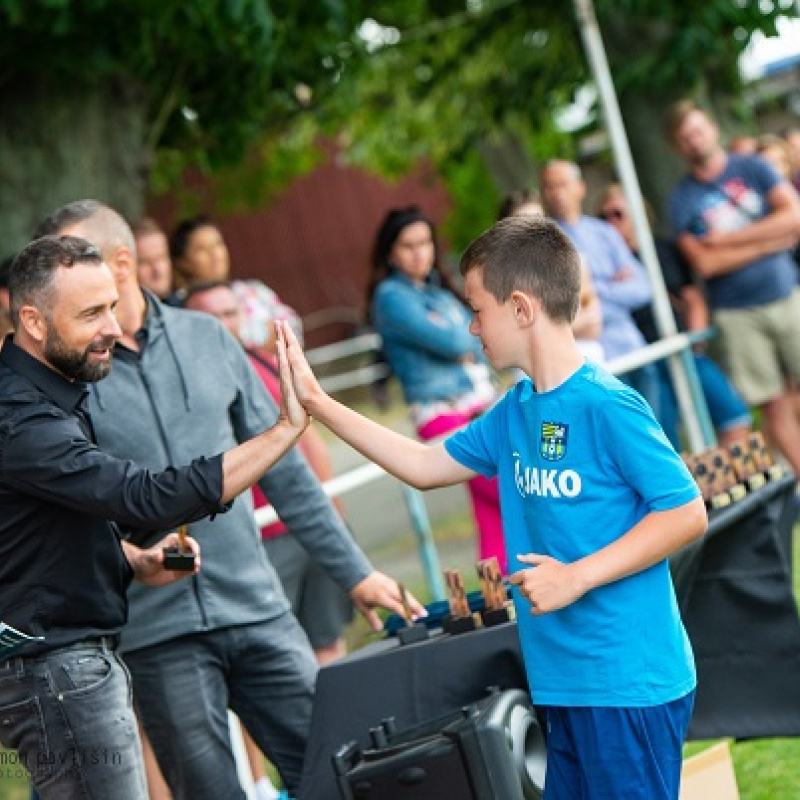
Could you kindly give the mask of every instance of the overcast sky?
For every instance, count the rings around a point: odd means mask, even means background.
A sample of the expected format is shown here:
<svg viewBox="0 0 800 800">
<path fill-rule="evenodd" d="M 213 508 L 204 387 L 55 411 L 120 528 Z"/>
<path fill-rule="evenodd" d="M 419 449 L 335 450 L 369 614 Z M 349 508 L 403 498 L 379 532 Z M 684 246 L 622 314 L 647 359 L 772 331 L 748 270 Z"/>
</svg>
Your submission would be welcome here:
<svg viewBox="0 0 800 800">
<path fill-rule="evenodd" d="M 788 57 L 800 55 L 800 20 L 783 18 L 777 23 L 781 36 L 767 38 L 760 34 L 756 34 L 741 63 L 743 74 L 749 78 L 758 77 L 762 72 L 765 65 Z"/>
</svg>

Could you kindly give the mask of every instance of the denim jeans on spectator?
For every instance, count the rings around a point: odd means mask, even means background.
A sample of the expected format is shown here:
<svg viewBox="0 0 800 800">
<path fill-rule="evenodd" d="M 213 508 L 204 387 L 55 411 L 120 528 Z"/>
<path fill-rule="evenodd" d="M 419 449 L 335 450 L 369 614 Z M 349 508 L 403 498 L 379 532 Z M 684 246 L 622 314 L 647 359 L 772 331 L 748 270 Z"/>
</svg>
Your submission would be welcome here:
<svg viewBox="0 0 800 800">
<path fill-rule="evenodd" d="M 175 640 L 124 654 L 133 677 L 137 711 L 175 800 L 243 800 L 229 738 L 227 708 L 237 714 L 258 746 L 275 765 L 289 791 L 298 787 L 310 727 L 312 698 L 318 668 L 304 632 L 290 612 L 273 620 L 183 636 Z"/>
<path fill-rule="evenodd" d="M 661 395 L 660 380 L 656 363 L 650 363 L 629 372 L 618 375 L 619 379 L 626 383 L 638 392 L 650 406 L 656 419 L 661 422 L 661 412 L 660 399 Z"/>
<path fill-rule="evenodd" d="M 106 639 L 89 641 L 34 657 L 14 656 L 0 663 L 0 744 L 17 752 L 19 761 L 27 767 L 42 800 L 80 800 L 92 798 L 112 798 L 116 800 L 147 800 L 147 792 L 136 722 L 132 706 L 130 677 L 112 642 Z"/>
<path fill-rule="evenodd" d="M 694 353 L 694 361 L 698 379 L 706 401 L 711 422 L 718 435 L 744 426 L 749 427 L 752 423 L 752 417 L 748 408 L 722 370 L 706 354 Z M 678 452 L 683 447 L 679 434 L 680 422 L 680 413 L 670 374 L 666 362 L 661 361 L 659 365 L 662 386 L 661 393 L 661 416 L 659 420 L 669 440 Z"/>
</svg>

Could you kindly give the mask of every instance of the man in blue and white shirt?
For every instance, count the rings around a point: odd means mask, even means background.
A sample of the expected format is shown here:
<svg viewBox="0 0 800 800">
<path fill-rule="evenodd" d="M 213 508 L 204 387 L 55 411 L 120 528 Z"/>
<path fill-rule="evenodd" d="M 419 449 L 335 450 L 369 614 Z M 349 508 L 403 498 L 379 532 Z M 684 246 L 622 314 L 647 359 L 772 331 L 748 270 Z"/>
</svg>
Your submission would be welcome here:
<svg viewBox="0 0 800 800">
<path fill-rule="evenodd" d="M 800 200 L 795 190 L 762 157 L 727 154 L 720 143 L 718 128 L 705 112 L 691 101 L 680 101 L 669 112 L 666 125 L 670 139 L 690 170 L 673 191 L 669 203 L 669 215 L 676 242 L 695 272 L 705 280 L 709 304 L 718 333 L 719 362 L 747 403 L 760 408 L 773 438 L 795 472 L 800 474 L 800 421 L 796 418 L 785 382 L 785 374 L 800 382 L 800 293 L 797 286 L 797 270 L 790 254 L 800 236 Z"/>
</svg>

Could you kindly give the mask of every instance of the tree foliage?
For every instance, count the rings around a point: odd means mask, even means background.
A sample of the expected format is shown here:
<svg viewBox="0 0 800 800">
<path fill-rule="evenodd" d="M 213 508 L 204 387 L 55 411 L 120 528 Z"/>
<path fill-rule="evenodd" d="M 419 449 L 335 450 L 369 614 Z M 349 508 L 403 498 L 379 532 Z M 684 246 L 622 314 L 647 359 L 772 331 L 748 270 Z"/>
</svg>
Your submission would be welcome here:
<svg viewBox="0 0 800 800">
<path fill-rule="evenodd" d="M 533 157 L 541 159 L 570 153 L 573 145 L 553 121 L 591 80 L 572 3 L 537 3 L 520 0 L 375 0 L 367 6 L 371 22 L 362 26 L 335 92 L 314 107 L 315 123 L 330 134 L 338 133 L 349 158 L 392 177 L 402 174 L 419 157 L 431 159 L 446 177 L 458 171 L 462 185 L 469 155 L 487 143 L 509 137 L 523 143 Z M 671 99 L 703 89 L 713 95 L 736 96 L 739 90 L 737 60 L 756 30 L 774 36 L 778 17 L 793 14 L 794 0 L 767 3 L 751 0 L 596 0 L 595 4 L 623 112 L 647 113 L 652 136 L 660 137 L 660 119 L 652 114 Z M 651 145 L 638 148 L 650 159 L 658 148 Z M 475 198 L 461 197 L 458 202 L 476 202 Z M 656 165 L 641 164 L 640 172 Z M 634 135 L 646 134 L 639 125 Z"/>
<path fill-rule="evenodd" d="M 189 163 L 207 168 L 236 163 L 249 145 L 286 130 L 288 122 L 302 110 L 307 93 L 322 99 L 334 84 L 337 62 L 331 57 L 345 44 L 361 17 L 359 0 L 193 0 L 181 3 L 158 0 L 0 0 L 0 97 L 6 98 L 6 113 L 0 121 L 0 138 L 6 146 L 26 145 L 15 140 L 13 126 L 26 116 L 35 117 L 40 131 L 42 112 L 28 114 L 28 105 L 36 98 L 42 107 L 63 105 L 66 97 L 78 109 L 90 96 L 107 103 L 106 115 L 112 119 L 116 112 L 114 101 L 136 97 L 142 116 L 138 141 L 126 144 L 141 149 L 138 169 L 148 176 L 158 155 L 155 179 L 162 186 L 174 180 Z M 24 199 L 18 187 L 9 183 L 14 168 L 0 166 L 0 185 Z M 42 141 L 36 143 L 44 162 L 50 149 L 42 131 Z M 129 192 L 143 194 L 143 187 L 132 183 Z M 78 113 L 70 124 L 81 124 Z"/>
<path fill-rule="evenodd" d="M 477 0 L 465 3 L 456 1 L 378 0 L 368 6 L 369 15 L 389 39 L 395 30 L 395 44 L 361 40 L 358 56 L 350 60 L 331 107 L 319 109 L 320 124 L 347 131 L 350 155 L 357 160 L 376 161 L 389 175 L 402 170 L 408 161 L 424 154 L 438 162 L 462 156 L 466 149 L 488 135 L 512 132 L 527 138 L 539 131 L 552 131 L 552 117 L 590 80 L 571 3 L 551 4 L 504 0 Z M 793 12 L 794 0 L 767 3 L 747 0 L 596 0 L 596 7 L 619 93 L 657 93 L 672 89 L 690 90 L 711 76 L 719 88 L 730 91 L 738 89 L 737 59 L 756 30 L 775 36 L 777 19 Z"/>
<path fill-rule="evenodd" d="M 552 111 L 569 101 L 572 90 L 585 75 L 569 14 L 551 4 L 503 3 L 502 13 L 467 13 L 459 2 L 378 2 L 370 4 L 369 13 L 380 28 L 373 36 L 399 31 L 399 42 L 376 48 L 375 40 L 360 40 L 358 53 L 349 61 L 331 104 L 318 107 L 318 121 L 328 132 L 342 131 L 348 154 L 355 161 L 377 166 L 387 175 L 400 175 L 416 158 L 425 157 L 442 166 L 450 160 L 460 160 L 487 136 L 513 133 L 526 137 L 532 130 L 552 128 Z"/>
<path fill-rule="evenodd" d="M 345 156 L 389 176 L 401 176 L 420 156 L 433 162 L 455 188 L 487 185 L 474 154 L 513 140 L 539 159 L 564 151 L 564 138 L 553 119 L 589 80 L 572 3 L 538 3 L 531 0 L 191 0 L 182 4 L 157 0 L 0 0 L 0 92 L 6 112 L 0 116 L 0 146 L 28 150 L 24 158 L 0 158 L 0 188 L 31 207 L 31 219 L 53 198 L 20 190 L 19 167 L 56 149 L 46 140 L 81 125 L 80 103 L 88 98 L 108 124 L 85 137 L 96 150 L 98 140 L 140 151 L 125 170 L 133 179 L 128 193 L 141 193 L 146 177 L 158 188 L 170 187 L 189 163 L 213 170 L 237 164 L 247 150 L 245 167 L 223 175 L 230 194 L 258 200 L 264 186 L 282 182 L 316 162 L 310 143 L 319 132 L 338 138 Z M 731 94 L 737 87 L 736 59 L 755 30 L 775 34 L 777 19 L 794 11 L 794 0 L 594 0 L 623 108 L 650 109 L 656 101 L 708 82 L 713 91 Z M 18 124 L 35 98 L 39 104 L 26 129 Z M 57 125 L 48 126 L 48 110 L 60 105 Z M 77 153 L 76 162 L 92 162 L 91 154 Z M 0 218 L 9 213 L 0 195 Z"/>
</svg>

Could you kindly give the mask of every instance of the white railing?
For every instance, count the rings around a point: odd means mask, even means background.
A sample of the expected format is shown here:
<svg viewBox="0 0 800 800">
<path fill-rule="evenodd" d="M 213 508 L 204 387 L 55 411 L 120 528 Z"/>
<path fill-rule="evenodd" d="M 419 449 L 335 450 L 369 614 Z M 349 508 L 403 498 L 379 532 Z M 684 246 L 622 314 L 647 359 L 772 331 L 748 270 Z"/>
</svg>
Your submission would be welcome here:
<svg viewBox="0 0 800 800">
<path fill-rule="evenodd" d="M 326 365 L 350 357 L 380 351 L 381 339 L 377 333 L 367 333 L 339 342 L 306 351 L 306 357 L 312 367 Z M 328 392 L 337 392 L 374 383 L 390 374 L 391 370 L 386 363 L 377 363 L 360 367 L 330 376 L 322 376 L 319 380 L 321 386 Z"/>
<path fill-rule="evenodd" d="M 381 347 L 382 341 L 380 335 L 374 332 L 359 335 L 342 341 L 312 349 L 308 349 L 305 353 L 307 360 L 312 367 L 332 362 L 353 355 L 361 355 L 371 351 L 378 351 Z"/>
<path fill-rule="evenodd" d="M 648 345 L 633 352 L 608 361 L 603 364 L 604 368 L 616 376 L 660 360 L 691 347 L 696 338 L 683 333 L 679 333 Z"/>
</svg>

